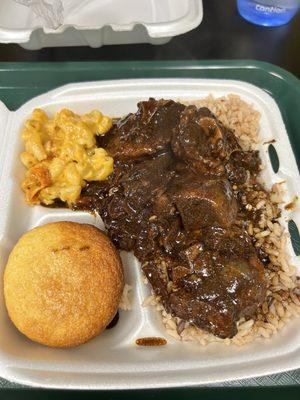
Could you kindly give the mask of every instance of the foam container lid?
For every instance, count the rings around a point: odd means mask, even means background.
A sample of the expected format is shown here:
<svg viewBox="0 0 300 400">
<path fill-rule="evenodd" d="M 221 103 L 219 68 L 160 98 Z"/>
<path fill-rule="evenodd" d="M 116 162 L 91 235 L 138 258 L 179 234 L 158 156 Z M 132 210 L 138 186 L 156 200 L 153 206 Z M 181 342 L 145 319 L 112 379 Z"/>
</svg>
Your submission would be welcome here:
<svg viewBox="0 0 300 400">
<path fill-rule="evenodd" d="M 101 0 L 87 1 L 80 4 L 73 5 L 71 0 L 64 0 L 64 23 L 56 29 L 51 29 L 45 25 L 45 21 L 33 13 L 30 8 L 16 3 L 11 0 L 2 0 L 0 4 L 0 43 L 19 43 L 34 49 L 48 46 L 63 45 L 89 45 L 96 48 L 104 44 L 112 44 L 140 42 L 148 41 L 159 44 L 172 37 L 186 32 L 198 26 L 203 18 L 202 0 Z"/>
<path fill-rule="evenodd" d="M 177 341 L 167 334 L 157 311 L 153 307 L 144 308 L 140 305 L 149 294 L 149 287 L 143 284 L 139 262 L 131 253 L 120 252 L 124 265 L 126 282 L 133 286 L 132 311 L 122 311 L 117 325 L 83 346 L 69 350 L 48 348 L 32 342 L 18 332 L 8 318 L 3 299 L 0 303 L 0 375 L 9 380 L 28 385 L 51 388 L 86 389 L 126 389 L 189 386 L 246 378 L 280 372 L 300 367 L 300 339 L 299 318 L 291 321 L 280 333 L 268 340 L 258 340 L 243 347 L 227 346 L 221 343 L 213 343 L 206 347 L 191 343 Z M 259 151 L 264 165 L 263 177 L 268 187 L 277 182 L 285 181 L 286 202 L 299 194 L 300 178 L 295 159 L 279 109 L 275 102 L 267 93 L 252 85 L 241 81 L 195 79 L 144 79 L 140 80 L 120 80 L 72 84 L 61 87 L 30 100 L 15 112 L 11 112 L 0 102 L 0 202 L 0 267 L 3 272 L 9 253 L 20 236 L 31 228 L 53 221 L 66 220 L 93 224 L 103 229 L 103 220 L 90 214 L 63 209 L 51 209 L 38 206 L 30 207 L 26 204 L 20 186 L 25 171 L 18 158 L 23 146 L 20 133 L 23 124 L 34 108 L 40 107 L 51 114 L 64 107 L 83 113 L 95 108 L 113 117 L 118 117 L 135 111 L 137 102 L 150 97 L 195 100 L 212 94 L 216 97 L 233 93 L 250 103 L 261 113 L 261 122 Z M 144 348 L 135 345 L 135 339 L 147 336 L 167 337 L 168 344 L 162 347 Z M 268 153 L 268 145 L 264 143 L 273 139 L 277 140 L 274 144 L 278 154 L 280 165 L 278 173 L 273 172 Z M 298 203 L 292 211 L 282 210 L 281 222 L 287 228 L 287 222 L 292 218 L 300 228 L 300 211 Z M 289 240 L 287 250 L 300 275 L 299 258 L 295 254 Z"/>
</svg>

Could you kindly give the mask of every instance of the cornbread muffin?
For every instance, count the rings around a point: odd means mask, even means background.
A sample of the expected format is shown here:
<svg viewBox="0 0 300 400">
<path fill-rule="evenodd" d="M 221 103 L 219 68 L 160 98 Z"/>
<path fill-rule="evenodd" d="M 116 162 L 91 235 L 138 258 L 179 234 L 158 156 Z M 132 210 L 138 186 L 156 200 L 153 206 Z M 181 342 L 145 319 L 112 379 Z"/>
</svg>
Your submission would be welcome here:
<svg viewBox="0 0 300 400">
<path fill-rule="evenodd" d="M 59 347 L 68 347 L 77 346 L 86 342 L 103 331 L 113 318 L 117 311 L 124 285 L 123 271 L 120 257 L 114 246 L 105 234 L 91 225 L 68 222 L 55 222 L 38 227 L 24 234 L 20 239 L 10 254 L 4 275 L 4 295 L 9 316 L 19 331 L 32 340 L 48 346 Z"/>
</svg>

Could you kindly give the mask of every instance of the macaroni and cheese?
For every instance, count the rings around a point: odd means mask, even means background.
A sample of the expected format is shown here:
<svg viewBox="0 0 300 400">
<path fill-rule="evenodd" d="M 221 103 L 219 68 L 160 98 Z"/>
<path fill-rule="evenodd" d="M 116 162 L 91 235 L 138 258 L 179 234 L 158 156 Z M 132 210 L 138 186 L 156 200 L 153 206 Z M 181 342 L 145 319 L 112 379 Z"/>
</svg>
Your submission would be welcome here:
<svg viewBox="0 0 300 400">
<path fill-rule="evenodd" d="M 22 132 L 22 138 L 25 144 L 25 150 L 21 155 L 21 160 L 27 169 L 22 186 L 27 201 L 30 205 L 43 203 L 50 206 L 57 198 L 71 205 L 77 200 L 86 181 L 102 181 L 113 171 L 113 160 L 104 149 L 96 147 L 96 135 L 103 135 L 108 132 L 112 125 L 112 121 L 109 117 L 102 115 L 100 111 L 95 110 L 87 114 L 80 116 L 67 109 L 63 109 L 55 114 L 53 118 L 49 118 L 42 109 L 34 109 L 31 118 L 27 120 Z"/>
</svg>

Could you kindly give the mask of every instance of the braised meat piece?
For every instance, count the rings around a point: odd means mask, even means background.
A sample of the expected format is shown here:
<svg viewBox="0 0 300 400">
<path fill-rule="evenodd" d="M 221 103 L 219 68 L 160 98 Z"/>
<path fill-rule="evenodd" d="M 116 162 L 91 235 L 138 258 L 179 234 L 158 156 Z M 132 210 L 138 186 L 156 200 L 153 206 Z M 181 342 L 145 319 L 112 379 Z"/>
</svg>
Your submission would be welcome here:
<svg viewBox="0 0 300 400">
<path fill-rule="evenodd" d="M 264 299 L 266 291 L 263 265 L 259 260 L 252 245 L 248 241 L 246 234 L 242 236 L 236 232 L 231 237 L 231 250 L 225 243 L 222 253 L 209 250 L 210 246 L 195 244 L 180 253 L 181 265 L 173 267 L 173 281 L 178 289 L 170 297 L 170 311 L 175 315 L 192 322 L 197 326 L 210 332 L 220 337 L 232 337 L 237 333 L 236 322 L 242 317 L 252 317 Z M 238 253 L 232 254 L 232 249 L 236 249 Z"/>
<path fill-rule="evenodd" d="M 171 157 L 168 153 L 163 153 L 152 159 L 148 159 L 137 164 L 127 173 L 120 179 L 120 183 L 124 190 L 124 194 L 126 198 L 129 207 L 130 207 L 134 210 L 139 209 L 149 201 L 150 199 L 155 197 L 155 195 L 164 190 L 165 186 L 175 173 L 171 168 L 173 161 Z"/>
<path fill-rule="evenodd" d="M 168 193 L 173 202 L 176 206 L 181 216 L 184 228 L 188 231 L 194 231 L 207 226 L 217 225 L 223 227 L 229 227 L 235 220 L 237 212 L 237 205 L 230 185 L 227 179 L 222 178 L 208 179 L 203 176 L 194 174 L 184 175 L 174 179 Z"/>
<path fill-rule="evenodd" d="M 254 218 L 254 213 L 246 213 L 241 200 L 252 194 L 242 186 L 249 182 L 255 187 L 260 166 L 260 160 L 257 152 L 242 150 L 233 132 L 222 125 L 207 108 L 188 107 L 170 100 L 151 100 L 138 103 L 138 111 L 120 120 L 105 137 L 99 139 L 99 144 L 107 149 L 115 160 L 114 171 L 105 182 L 90 182 L 83 190 L 80 199 L 74 207 L 100 213 L 110 237 L 120 249 L 132 251 L 142 264 L 143 271 L 150 283 L 155 294 L 160 297 L 166 311 L 183 320 L 222 338 L 233 337 L 237 331 L 237 323 L 241 317 L 250 318 L 255 314 L 265 298 L 266 287 L 261 255 L 253 245 L 253 241 L 243 228 L 245 221 Z"/>
<path fill-rule="evenodd" d="M 194 168 L 204 173 L 209 173 L 220 174 L 224 172 L 224 161 L 229 159 L 231 153 L 235 150 L 240 148 L 234 134 L 222 125 L 207 108 L 200 108 L 198 109 L 194 106 L 188 106 L 181 114 L 180 121 L 173 134 L 171 146 L 174 152 L 177 157 L 193 165 Z"/>
<path fill-rule="evenodd" d="M 99 145 L 106 148 L 112 157 L 118 160 L 135 159 L 148 155 L 152 155 L 161 150 L 166 149 L 171 140 L 173 129 L 177 126 L 181 112 L 185 109 L 184 105 L 175 102 L 171 100 L 162 100 L 148 99 L 150 100 L 138 103 L 138 109 L 137 113 L 131 114 L 117 122 L 110 134 L 100 138 Z"/>
<path fill-rule="evenodd" d="M 232 303 L 221 285 L 217 284 L 221 282 L 215 281 L 213 287 L 210 281 L 205 281 L 202 285 L 198 285 L 197 289 L 195 290 L 188 291 L 183 288 L 175 292 L 170 295 L 170 308 L 172 313 L 182 319 L 190 322 L 202 329 L 204 329 L 222 338 L 233 337 L 237 332 L 236 322 L 237 318 L 234 307 Z"/>
<path fill-rule="evenodd" d="M 125 250 L 134 250 L 136 253 L 144 256 L 153 250 L 151 238 L 155 238 L 158 235 L 157 228 L 149 219 L 152 214 L 152 200 L 163 190 L 165 184 L 172 178 L 173 172 L 171 168 L 172 164 L 172 159 L 168 153 L 160 154 L 155 159 L 146 159 L 130 166 L 125 170 L 122 176 L 118 178 L 118 183 L 113 194 L 106 197 L 103 202 L 104 207 L 101 214 L 109 233 L 113 240 L 121 248 Z"/>
<path fill-rule="evenodd" d="M 263 266 L 256 255 L 254 255 L 247 259 L 245 258 L 224 260 L 221 268 L 220 269 L 220 277 L 223 285 L 230 298 L 232 299 L 239 317 L 252 317 L 255 313 L 259 304 L 261 304 L 264 299 L 266 291 L 266 286 L 264 282 L 264 271 Z"/>
<path fill-rule="evenodd" d="M 252 243 L 251 239 L 246 232 L 242 229 L 238 227 L 234 226 L 229 229 L 225 229 L 218 226 L 210 226 L 203 230 L 203 243 L 206 249 L 222 254 L 241 256 L 248 254 L 255 253 Z"/>
<path fill-rule="evenodd" d="M 178 286 L 185 284 L 191 280 L 195 275 L 196 279 L 201 276 L 201 280 L 214 277 L 216 272 L 216 267 L 215 263 L 217 258 L 216 254 L 210 251 L 208 251 L 204 248 L 203 243 L 195 243 L 180 252 L 178 256 L 180 260 L 181 265 L 188 269 L 185 274 L 182 278 L 181 282 L 178 282 Z M 184 278 L 188 276 L 187 280 Z"/>
</svg>

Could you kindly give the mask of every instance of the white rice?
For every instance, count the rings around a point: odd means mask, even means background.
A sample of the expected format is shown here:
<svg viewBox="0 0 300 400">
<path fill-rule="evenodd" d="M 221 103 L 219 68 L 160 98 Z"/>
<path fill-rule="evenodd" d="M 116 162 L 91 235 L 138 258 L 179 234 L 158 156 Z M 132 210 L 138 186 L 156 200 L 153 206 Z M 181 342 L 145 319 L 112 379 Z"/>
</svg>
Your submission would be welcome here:
<svg viewBox="0 0 300 400">
<path fill-rule="evenodd" d="M 119 306 L 120 309 L 123 310 L 131 310 L 132 307 L 131 302 L 131 298 L 132 286 L 125 283 Z"/>
</svg>

